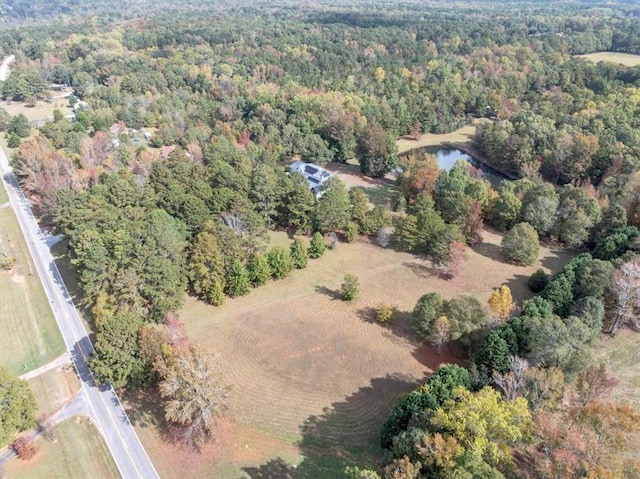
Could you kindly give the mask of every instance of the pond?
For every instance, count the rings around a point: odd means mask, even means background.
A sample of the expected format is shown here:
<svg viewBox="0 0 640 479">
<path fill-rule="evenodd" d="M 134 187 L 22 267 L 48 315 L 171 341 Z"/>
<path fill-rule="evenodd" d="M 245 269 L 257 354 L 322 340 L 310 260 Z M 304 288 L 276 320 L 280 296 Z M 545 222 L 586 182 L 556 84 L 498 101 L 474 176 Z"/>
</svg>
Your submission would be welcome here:
<svg viewBox="0 0 640 479">
<path fill-rule="evenodd" d="M 427 152 L 435 156 L 438 162 L 439 167 L 444 170 L 449 171 L 458 160 L 463 160 L 468 162 L 483 172 L 484 177 L 488 179 L 495 189 L 506 177 L 500 173 L 484 165 L 476 160 L 471 156 L 459 150 L 440 146 L 432 146 L 424 148 Z"/>
</svg>

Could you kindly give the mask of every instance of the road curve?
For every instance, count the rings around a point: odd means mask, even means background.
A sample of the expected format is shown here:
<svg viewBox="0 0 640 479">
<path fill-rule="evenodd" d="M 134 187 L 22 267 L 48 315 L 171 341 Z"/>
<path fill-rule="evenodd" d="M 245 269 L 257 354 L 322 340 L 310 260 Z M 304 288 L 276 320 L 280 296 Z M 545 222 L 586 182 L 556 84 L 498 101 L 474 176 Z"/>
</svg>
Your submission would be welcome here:
<svg viewBox="0 0 640 479">
<path fill-rule="evenodd" d="M 0 147 L 0 175 L 25 238 L 37 272 L 39 276 L 70 355 L 73 363 L 82 382 L 82 388 L 87 400 L 92 420 L 104 438 L 122 477 L 126 479 L 135 478 L 154 479 L 159 477 L 127 416 L 125 411 L 112 386 L 97 386 L 86 362 L 93 351 L 93 346 L 46 243 L 46 237 L 40 229 L 32 213 L 29 202 L 25 197 L 9 165 L 4 151 Z"/>
<path fill-rule="evenodd" d="M 5 58 L 0 66 L 0 81 L 5 81 L 9 73 L 9 64 L 15 60 L 15 55 L 11 55 Z"/>
</svg>

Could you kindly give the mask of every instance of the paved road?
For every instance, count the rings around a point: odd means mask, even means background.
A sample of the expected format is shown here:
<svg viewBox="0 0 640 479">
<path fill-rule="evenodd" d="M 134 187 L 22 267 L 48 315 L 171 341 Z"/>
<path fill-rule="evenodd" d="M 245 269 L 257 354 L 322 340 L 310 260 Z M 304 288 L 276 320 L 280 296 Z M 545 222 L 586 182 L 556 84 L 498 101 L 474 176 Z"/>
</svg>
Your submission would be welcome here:
<svg viewBox="0 0 640 479">
<path fill-rule="evenodd" d="M 11 56 L 6 57 L 0 66 L 0 81 L 5 81 L 9 73 L 9 64 L 15 60 L 15 56 L 13 55 L 9 55 Z"/>
<path fill-rule="evenodd" d="M 39 228 L 32 214 L 28 200 L 24 196 L 10 168 L 4 151 L 0 147 L 0 172 L 11 203 L 19 222 L 35 266 L 53 310 L 57 322 L 74 365 L 82 382 L 82 388 L 87 399 L 92 419 L 104 438 L 123 479 L 135 478 L 154 479 L 159 477 L 129 420 L 124 409 L 115 392 L 110 386 L 97 387 L 87 364 L 87 360 L 93 351 L 93 346 L 69 294 L 46 243 L 46 236 Z"/>
</svg>

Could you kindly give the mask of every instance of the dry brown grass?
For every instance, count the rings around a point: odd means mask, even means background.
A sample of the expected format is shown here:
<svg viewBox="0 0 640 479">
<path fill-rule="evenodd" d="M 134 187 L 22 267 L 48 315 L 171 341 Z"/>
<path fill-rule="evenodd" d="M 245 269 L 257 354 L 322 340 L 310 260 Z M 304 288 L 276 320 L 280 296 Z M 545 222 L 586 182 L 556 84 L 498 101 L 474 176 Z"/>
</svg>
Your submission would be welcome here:
<svg viewBox="0 0 640 479">
<path fill-rule="evenodd" d="M 401 154 L 414 149 L 430 146 L 440 146 L 450 144 L 465 144 L 472 143 L 477 130 L 478 125 L 487 120 L 479 119 L 475 119 L 473 123 L 465 126 L 453 132 L 446 134 L 422 134 L 419 140 L 411 140 L 403 138 L 397 140 L 398 152 Z"/>
<path fill-rule="evenodd" d="M 442 363 L 460 360 L 447 354 L 439 356 L 413 337 L 407 319 L 418 298 L 427 292 L 440 291 L 449 297 L 461 294 L 473 294 L 485 302 L 494 287 L 507 282 L 518 301 L 531 296 L 525 285 L 529 275 L 539 267 L 556 271 L 572 257 L 570 253 L 543 248 L 540 262 L 527 268 L 504 264 L 499 257 L 501 235 L 488 231 L 483 244 L 471 251 L 459 280 L 445 281 L 435 274 L 429 263 L 409 254 L 382 249 L 364 240 L 351 244 L 341 244 L 318 260 L 312 260 L 307 268 L 253 291 L 246 297 L 229 300 L 221 307 L 213 308 L 190 297 L 180 312 L 189 338 L 220 356 L 220 369 L 225 382 L 232 386 L 232 398 L 217 443 L 190 461 L 184 452 L 177 461 L 174 450 L 151 428 L 139 427 L 145 446 L 164 477 L 238 477 L 240 469 L 262 464 L 259 469 L 245 469 L 251 477 L 278 477 L 286 463 L 264 465 L 276 455 L 290 462 L 302 462 L 297 474 L 317 457 L 374 462 L 381 452 L 378 445 L 378 432 L 397 396 L 412 389 Z M 336 297 L 345 272 L 358 275 L 361 285 L 361 296 L 349 304 Z M 371 321 L 372 309 L 381 302 L 397 306 L 400 312 L 389 327 Z M 323 472 L 316 461 L 307 477 L 336 477 L 336 470 Z"/>
<path fill-rule="evenodd" d="M 77 375 L 71 366 L 67 365 L 57 369 L 48 371 L 34 378 L 28 380 L 29 385 L 35 395 L 38 407 L 38 417 L 48 418 L 67 404 L 80 389 L 80 383 Z"/>
<path fill-rule="evenodd" d="M 638 373 L 638 364 L 640 364 L 640 350 L 638 346 L 640 339 L 638 333 L 628 330 L 622 330 L 614 337 L 602 335 L 594 351 L 594 360 L 596 364 L 603 362 L 607 368 L 608 372 L 620 382 L 612 390 L 612 399 L 631 403 L 640 411 L 640 377 Z"/>
<path fill-rule="evenodd" d="M 0 106 L 7 111 L 10 115 L 14 116 L 20 113 L 24 114 L 30 121 L 37 121 L 53 119 L 53 110 L 58 109 L 65 115 L 73 111 L 69 106 L 69 100 L 67 97 L 63 98 L 57 97 L 62 93 L 59 91 L 50 91 L 52 97 L 50 101 L 37 101 L 34 107 L 27 106 L 25 102 L 2 102 Z"/>
<path fill-rule="evenodd" d="M 635 66 L 640 65 L 640 55 L 631 54 L 614 52 L 599 52 L 583 55 L 576 55 L 579 57 L 588 59 L 595 63 L 603 61 L 605 62 L 621 64 L 625 66 Z"/>
</svg>

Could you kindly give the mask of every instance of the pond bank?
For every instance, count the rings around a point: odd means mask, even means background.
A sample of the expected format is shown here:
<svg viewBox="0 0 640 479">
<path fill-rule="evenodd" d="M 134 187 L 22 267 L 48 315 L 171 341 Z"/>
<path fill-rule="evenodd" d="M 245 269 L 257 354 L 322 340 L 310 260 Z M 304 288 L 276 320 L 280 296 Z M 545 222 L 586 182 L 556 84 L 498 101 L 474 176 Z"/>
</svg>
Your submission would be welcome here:
<svg viewBox="0 0 640 479">
<path fill-rule="evenodd" d="M 513 180 L 517 179 L 517 176 L 493 165 L 475 146 L 477 126 L 490 121 L 486 119 L 475 119 L 472 124 L 464 126 L 456 131 L 446 134 L 422 134 L 419 140 L 410 140 L 403 138 L 397 140 L 398 152 L 398 158 L 406 157 L 409 153 L 422 152 L 434 147 L 450 148 L 459 150 L 473 158 L 473 160 L 489 169 L 494 171 L 507 178 Z"/>
</svg>

